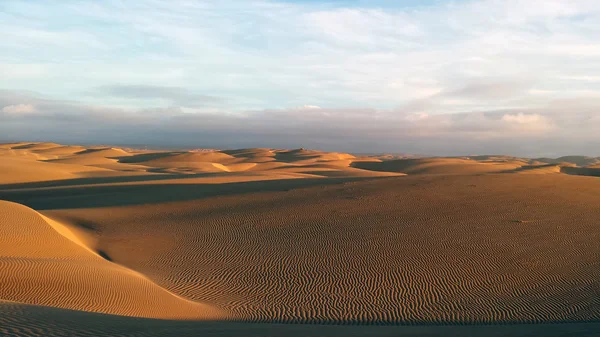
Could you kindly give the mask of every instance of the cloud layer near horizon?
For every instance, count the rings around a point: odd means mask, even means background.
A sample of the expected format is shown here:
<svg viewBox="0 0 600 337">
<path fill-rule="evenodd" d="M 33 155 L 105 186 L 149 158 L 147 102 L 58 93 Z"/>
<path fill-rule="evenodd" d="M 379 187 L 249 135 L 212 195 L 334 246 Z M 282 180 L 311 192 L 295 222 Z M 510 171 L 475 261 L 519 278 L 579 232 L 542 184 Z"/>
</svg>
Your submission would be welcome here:
<svg viewBox="0 0 600 337">
<path fill-rule="evenodd" d="M 427 6 L 402 6 L 395 2 L 350 5 L 295 1 L 140 1 L 66 1 L 51 6 L 43 1 L 24 2 L 10 0 L 0 3 L 0 24 L 4 47 L 0 52 L 0 140 L 46 140 L 178 146 L 240 147 L 253 146 L 282 147 L 308 147 L 355 152 L 407 152 L 429 154 L 503 153 L 536 156 L 580 153 L 600 156 L 596 149 L 600 141 L 595 131 L 599 125 L 600 71 L 600 3 L 589 0 L 534 0 L 525 2 L 514 0 L 436 1 Z"/>
<path fill-rule="evenodd" d="M 5 140 L 54 141 L 70 143 L 93 143 L 165 147 L 211 147 L 222 148 L 267 147 L 295 148 L 303 147 L 359 153 L 412 153 L 430 155 L 505 154 L 523 156 L 559 156 L 569 154 L 596 154 L 600 141 L 594 140 L 600 127 L 600 117 L 595 113 L 600 107 L 600 103 L 590 105 L 586 102 L 556 101 L 544 109 L 517 110 L 513 109 L 434 115 L 407 113 L 399 110 L 353 109 L 330 109 L 311 106 L 273 110 L 258 110 L 234 113 L 185 113 L 179 108 L 130 110 L 89 105 L 80 102 L 51 100 L 26 92 L 0 91 L 0 106 L 4 106 L 0 113 L 0 132 Z M 563 111 L 568 109 L 570 113 L 566 117 Z M 31 104 L 17 103 L 25 101 Z"/>
</svg>

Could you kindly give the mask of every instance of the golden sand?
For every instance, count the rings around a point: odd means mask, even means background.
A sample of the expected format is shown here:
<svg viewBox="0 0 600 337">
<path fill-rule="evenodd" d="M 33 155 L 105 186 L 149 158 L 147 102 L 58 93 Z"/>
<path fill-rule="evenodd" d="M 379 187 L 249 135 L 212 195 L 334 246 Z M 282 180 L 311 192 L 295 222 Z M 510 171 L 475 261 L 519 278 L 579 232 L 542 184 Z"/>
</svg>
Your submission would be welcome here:
<svg viewBox="0 0 600 337">
<path fill-rule="evenodd" d="M 0 234 L 0 334 L 31 336 L 74 334 L 87 336 L 114 334 L 145 336 L 206 334 L 207 330 L 224 335 L 264 335 L 266 330 L 288 335 L 534 335 L 595 335 L 600 317 L 600 226 L 600 180 L 594 177 L 597 167 L 494 156 L 456 158 L 382 159 L 306 150 L 251 149 L 204 152 L 127 151 L 108 147 L 85 148 L 47 143 L 0 144 L 0 200 Z M 367 325 L 354 330 L 344 326 L 320 326 L 315 324 Z"/>
</svg>

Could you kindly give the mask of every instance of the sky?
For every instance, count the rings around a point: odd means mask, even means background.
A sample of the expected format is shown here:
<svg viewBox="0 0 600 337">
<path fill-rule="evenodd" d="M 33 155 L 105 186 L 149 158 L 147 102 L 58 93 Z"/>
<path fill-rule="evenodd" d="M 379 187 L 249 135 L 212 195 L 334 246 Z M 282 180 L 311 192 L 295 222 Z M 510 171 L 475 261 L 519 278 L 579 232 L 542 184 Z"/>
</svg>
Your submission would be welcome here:
<svg viewBox="0 0 600 337">
<path fill-rule="evenodd" d="M 1 0 L 0 13 L 0 141 L 53 141 L 65 143 L 142 145 L 152 147 L 231 148 L 259 147 L 282 148 L 306 148 L 357 153 L 410 153 L 430 155 L 503 154 L 534 157 L 583 154 L 600 157 L 600 3 L 596 0 L 376 0 L 372 1 L 262 0 L 170 0 L 98 0 L 30 1 Z"/>
</svg>

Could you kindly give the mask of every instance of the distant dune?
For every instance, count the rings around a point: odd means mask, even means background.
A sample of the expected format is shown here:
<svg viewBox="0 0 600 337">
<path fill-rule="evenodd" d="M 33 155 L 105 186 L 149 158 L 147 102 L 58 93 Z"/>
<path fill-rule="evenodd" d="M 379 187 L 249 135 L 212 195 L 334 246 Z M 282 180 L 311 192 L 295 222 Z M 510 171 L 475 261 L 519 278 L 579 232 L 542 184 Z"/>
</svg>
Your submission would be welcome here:
<svg viewBox="0 0 600 337">
<path fill-rule="evenodd" d="M 356 158 L 349 154 L 312 151 L 302 149 L 292 150 L 248 149 L 227 151 L 185 152 L 138 151 L 129 152 L 118 148 L 86 148 L 75 146 L 63 146 L 51 143 L 20 143 L 0 145 L 0 155 L 4 159 L 0 165 L 0 184 L 6 184 L 63 180 L 63 179 L 133 175 L 141 174 L 148 175 L 175 176 L 185 174 L 195 175 L 209 173 L 241 173 L 237 175 L 223 175 L 237 182 L 241 180 L 257 180 L 256 176 L 263 176 L 265 180 L 269 180 L 274 176 L 295 178 L 316 177 L 363 177 L 403 175 L 399 173 L 379 172 L 357 169 L 350 166 L 354 161 L 371 160 L 367 158 Z"/>
<path fill-rule="evenodd" d="M 64 146 L 51 143 L 0 144 L 0 335 L 17 336 L 69 335 L 178 336 L 212 335 L 419 336 L 594 336 L 600 333 L 600 226 L 600 184 L 597 160 L 581 156 L 530 159 L 495 155 L 454 158 L 425 158 L 369 157 L 309 150 L 249 149 L 218 151 L 142 151 L 103 147 Z"/>
<path fill-rule="evenodd" d="M 418 159 L 399 159 L 379 162 L 379 163 L 374 162 L 356 163 L 354 167 L 370 170 L 394 172 L 400 172 L 408 174 L 463 174 L 486 173 L 496 173 L 514 170 L 524 165 L 524 162 L 514 161 L 509 162 L 501 161 L 478 161 L 469 159 L 449 158 L 420 158 Z"/>
</svg>

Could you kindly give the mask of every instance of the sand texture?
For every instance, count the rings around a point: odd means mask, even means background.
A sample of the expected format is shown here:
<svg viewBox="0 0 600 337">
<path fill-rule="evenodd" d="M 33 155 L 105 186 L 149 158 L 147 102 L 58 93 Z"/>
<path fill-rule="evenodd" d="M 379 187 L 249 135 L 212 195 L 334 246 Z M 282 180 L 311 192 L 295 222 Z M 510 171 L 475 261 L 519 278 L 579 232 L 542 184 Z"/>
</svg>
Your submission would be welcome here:
<svg viewBox="0 0 600 337">
<path fill-rule="evenodd" d="M 365 157 L 308 150 L 250 149 L 219 151 L 142 151 L 105 147 L 66 146 L 50 143 L 0 144 L 0 335 L 17 336 L 151 336 L 240 335 L 483 336 L 592 336 L 600 334 L 600 183 L 596 159 L 585 157 L 523 159 L 503 156 L 479 156 L 455 158 L 427 158 Z"/>
</svg>

